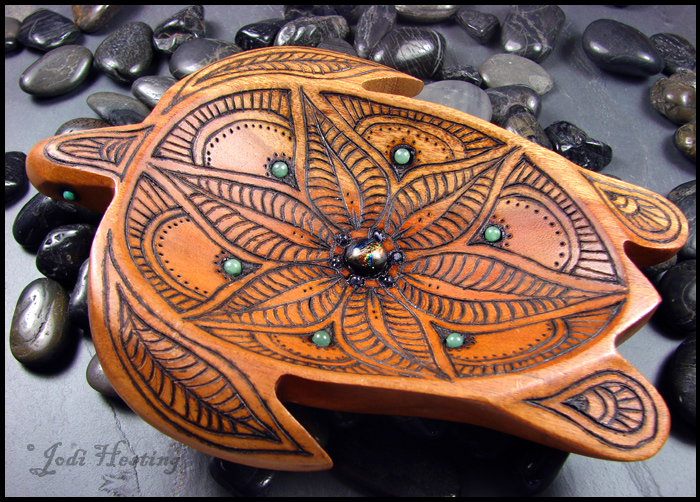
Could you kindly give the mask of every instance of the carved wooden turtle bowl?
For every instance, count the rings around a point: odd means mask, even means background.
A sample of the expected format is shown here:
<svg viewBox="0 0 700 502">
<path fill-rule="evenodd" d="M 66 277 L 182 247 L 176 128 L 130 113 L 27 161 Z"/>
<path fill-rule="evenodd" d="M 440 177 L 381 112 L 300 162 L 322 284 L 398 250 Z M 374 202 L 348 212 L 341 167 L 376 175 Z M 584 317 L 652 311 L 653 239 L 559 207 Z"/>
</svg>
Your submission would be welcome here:
<svg viewBox="0 0 700 502">
<path fill-rule="evenodd" d="M 93 340 L 106 375 L 129 406 L 160 431 L 203 452 L 239 463 L 283 470 L 318 470 L 332 467 L 331 459 L 282 404 L 288 402 L 345 411 L 428 417 L 484 425 L 571 452 L 611 460 L 641 460 L 656 454 L 668 435 L 670 415 L 655 388 L 614 349 L 649 319 L 660 298 L 637 268 L 669 259 L 687 239 L 687 225 L 681 213 L 667 200 L 642 188 L 581 169 L 560 156 L 482 120 L 442 106 L 409 98 L 421 91 L 422 82 L 382 65 L 332 52 L 297 47 L 256 50 L 226 58 L 187 77 L 170 89 L 143 123 L 56 136 L 33 147 L 27 162 L 30 181 L 44 194 L 106 212 L 95 237 L 89 267 L 89 313 Z"/>
</svg>

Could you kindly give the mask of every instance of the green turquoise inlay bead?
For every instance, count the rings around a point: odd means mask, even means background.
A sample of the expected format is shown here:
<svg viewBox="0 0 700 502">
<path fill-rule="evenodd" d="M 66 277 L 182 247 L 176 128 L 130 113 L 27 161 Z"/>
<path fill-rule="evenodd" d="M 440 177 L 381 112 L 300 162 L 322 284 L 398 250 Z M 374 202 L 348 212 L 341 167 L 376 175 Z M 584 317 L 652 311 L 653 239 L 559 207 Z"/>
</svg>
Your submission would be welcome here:
<svg viewBox="0 0 700 502">
<path fill-rule="evenodd" d="M 447 338 L 445 343 L 448 348 L 454 348 L 461 347 L 464 343 L 464 336 L 454 332 L 449 334 Z"/>
<path fill-rule="evenodd" d="M 328 332 L 324 331 L 325 330 L 321 330 L 314 333 L 311 340 L 316 345 L 322 347 L 328 347 L 331 342 L 331 338 Z"/>
<path fill-rule="evenodd" d="M 408 149 L 404 148 L 398 148 L 394 153 L 394 162 L 401 165 L 404 165 L 410 162 L 411 155 Z"/>
<path fill-rule="evenodd" d="M 64 190 L 62 194 L 63 198 L 68 201 L 72 201 L 76 200 L 76 196 L 74 192 L 68 190 Z"/>
<path fill-rule="evenodd" d="M 496 226 L 490 226 L 485 229 L 484 234 L 484 238 L 489 242 L 496 242 L 502 239 L 502 233 L 500 229 Z"/>
<path fill-rule="evenodd" d="M 240 261 L 234 258 L 230 258 L 223 262 L 223 269 L 225 273 L 234 277 L 240 275 L 242 272 L 242 265 Z"/>
<path fill-rule="evenodd" d="M 289 172 L 289 168 L 286 162 L 280 161 L 275 161 L 270 168 L 272 175 L 278 178 L 282 178 L 286 176 Z"/>
</svg>

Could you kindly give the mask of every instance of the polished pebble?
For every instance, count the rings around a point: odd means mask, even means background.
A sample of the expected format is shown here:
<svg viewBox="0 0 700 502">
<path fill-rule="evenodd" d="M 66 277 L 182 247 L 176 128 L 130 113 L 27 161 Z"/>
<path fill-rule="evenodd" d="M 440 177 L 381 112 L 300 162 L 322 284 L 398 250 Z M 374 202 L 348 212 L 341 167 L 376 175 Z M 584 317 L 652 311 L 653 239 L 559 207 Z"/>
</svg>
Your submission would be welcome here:
<svg viewBox="0 0 700 502">
<path fill-rule="evenodd" d="M 656 49 L 647 36 L 632 26 L 610 19 L 599 19 L 589 24 L 583 34 L 582 40 L 583 50 L 590 60 L 602 69 L 612 72 L 634 76 L 649 76 L 659 74 L 664 66 L 663 58 L 660 52 Z"/>
<path fill-rule="evenodd" d="M 88 76 L 92 65 L 93 58 L 91 52 L 85 47 L 78 45 L 65 45 L 49 51 L 27 68 L 22 74 L 19 81 L 20 88 L 27 93 L 39 97 L 52 97 L 65 94 L 77 88 Z"/>
<path fill-rule="evenodd" d="M 13 224 L 13 236 L 16 242 L 29 249 L 34 249 L 38 248 L 50 230 L 59 226 L 79 222 L 81 218 L 76 206 L 58 201 L 39 193 L 30 199 L 22 208 L 17 215 Z"/>
<path fill-rule="evenodd" d="M 652 87 L 650 93 L 650 99 L 653 106 L 656 110 L 677 124 L 683 124 L 694 120 L 696 116 L 696 76 L 695 72 L 687 70 L 682 70 L 666 78 L 661 78 L 656 81 Z"/>
<path fill-rule="evenodd" d="M 667 196 L 668 200 L 675 204 L 681 199 L 687 196 L 692 194 L 696 194 L 696 180 L 692 180 L 676 187 L 669 192 Z"/>
<path fill-rule="evenodd" d="M 289 22 L 282 27 L 276 36 L 275 43 L 276 46 L 300 46 L 315 47 L 323 40 L 329 38 L 346 38 L 350 32 L 347 22 L 342 16 L 332 15 L 331 16 L 309 17 L 301 17 Z"/>
<path fill-rule="evenodd" d="M 172 75 L 178 80 L 214 62 L 229 56 L 239 53 L 242 49 L 229 41 L 204 38 L 196 38 L 181 45 L 173 54 L 170 59 L 169 65 L 169 69 Z"/>
<path fill-rule="evenodd" d="M 493 111 L 492 120 L 496 125 L 500 125 L 512 108 L 518 106 L 523 107 L 537 117 L 541 109 L 541 99 L 539 94 L 530 87 L 521 85 L 510 85 L 506 86 L 487 88 L 486 92 L 491 102 Z"/>
<path fill-rule="evenodd" d="M 696 193 L 694 192 L 678 199 L 675 204 L 685 216 L 688 226 L 689 234 L 686 242 L 679 252 L 678 255 L 679 260 L 683 260 L 696 259 Z"/>
<path fill-rule="evenodd" d="M 204 38 L 206 35 L 206 29 L 204 17 L 204 7 L 201 5 L 193 5 L 179 11 L 163 21 L 153 31 L 153 43 L 156 49 L 166 54 L 171 54 L 181 45 L 186 42 L 195 38 Z"/>
<path fill-rule="evenodd" d="M 75 285 L 70 296 L 69 309 L 69 318 L 72 326 L 82 329 L 87 333 L 90 333 L 88 313 L 88 281 L 89 259 L 86 259 L 80 267 Z"/>
<path fill-rule="evenodd" d="M 463 65 L 453 66 L 447 66 L 443 65 L 436 75 L 437 80 L 461 80 L 475 85 L 480 87 L 483 81 L 478 69 L 470 65 L 464 64 Z"/>
<path fill-rule="evenodd" d="M 131 91 L 133 95 L 151 109 L 155 107 L 165 92 L 177 82 L 173 77 L 165 76 L 144 76 L 136 80 L 132 85 Z"/>
<path fill-rule="evenodd" d="M 530 87 L 540 95 L 544 94 L 553 88 L 554 82 L 550 75 L 538 64 L 528 59 L 512 54 L 496 54 L 485 61 L 481 66 L 479 70 L 487 87 L 499 87 L 509 85 L 524 85 Z"/>
<path fill-rule="evenodd" d="M 61 356 L 69 344 L 68 295 L 60 284 L 50 279 L 42 278 L 33 281 L 23 290 L 19 297 L 12 320 L 10 332 L 10 348 L 13 356 L 23 364 L 33 366 L 46 365 L 57 361 Z"/>
<path fill-rule="evenodd" d="M 397 15 L 396 8 L 392 5 L 372 5 L 363 12 L 358 22 L 354 42 L 354 47 L 359 57 L 367 58 L 370 52 L 383 37 L 393 29 L 396 23 Z"/>
<path fill-rule="evenodd" d="M 460 6 L 458 5 L 395 5 L 399 18 L 405 21 L 411 22 L 430 23 L 437 23 L 445 21 L 449 19 L 456 13 Z"/>
<path fill-rule="evenodd" d="M 243 497 L 260 497 L 265 496 L 273 484 L 273 480 L 279 475 L 281 471 L 252 467 L 232 462 L 227 461 L 214 457 L 209 457 L 209 474 L 216 482 L 230 493 Z"/>
<path fill-rule="evenodd" d="M 16 19 L 11 17 L 5 16 L 5 53 L 10 52 L 21 46 L 18 42 L 18 38 L 20 26 L 20 22 Z"/>
<path fill-rule="evenodd" d="M 649 278 L 654 284 L 658 282 L 661 273 L 666 271 L 676 265 L 677 261 L 677 255 L 675 255 L 669 259 L 657 264 L 650 266 L 642 268 L 641 270 L 647 278 Z"/>
<path fill-rule="evenodd" d="M 99 92 L 88 96 L 87 103 L 100 117 L 112 125 L 121 125 L 136 124 L 141 122 L 150 114 L 150 110 L 142 103 L 133 97 L 113 92 Z"/>
<path fill-rule="evenodd" d="M 685 124 L 678 128 L 674 136 L 674 143 L 681 152 L 689 159 L 694 162 L 696 162 L 696 125 L 694 122 L 689 124 Z"/>
<path fill-rule="evenodd" d="M 552 144 L 552 149 L 572 162 L 580 166 L 593 171 L 600 171 L 611 162 L 613 152 L 610 146 L 602 142 L 589 137 L 586 132 L 571 123 L 564 121 L 559 121 L 552 124 L 544 130 Z"/>
<path fill-rule="evenodd" d="M 16 152 L 5 152 L 5 202 L 6 206 L 19 199 L 26 194 L 28 186 L 28 180 L 25 167 L 26 155 L 22 152 L 14 151 Z"/>
<path fill-rule="evenodd" d="M 82 32 L 93 33 L 103 27 L 122 9 L 123 5 L 71 5 L 72 12 L 75 22 Z"/>
<path fill-rule="evenodd" d="M 412 28 L 405 27 L 392 30 L 375 46 L 368 56 L 369 60 L 388 66 L 421 79 L 430 78 L 441 68 L 444 59 L 446 42 L 443 36 L 437 32 L 426 28 Z"/>
<path fill-rule="evenodd" d="M 671 396 L 670 402 L 675 405 L 675 409 L 679 411 L 684 420 L 693 427 L 696 427 L 696 334 L 692 334 L 676 349 L 669 363 L 669 388 Z"/>
<path fill-rule="evenodd" d="M 695 71 L 696 67 L 696 49 L 688 40 L 676 34 L 668 33 L 661 33 L 650 36 L 650 40 L 663 56 L 664 66 L 663 72 L 668 75 L 675 73 L 681 70 L 688 70 Z"/>
<path fill-rule="evenodd" d="M 501 125 L 504 129 L 527 139 L 548 149 L 552 149 L 551 143 L 542 126 L 534 115 L 522 107 L 513 107 L 506 116 Z"/>
<path fill-rule="evenodd" d="M 514 5 L 505 20 L 501 32 L 501 46 L 505 52 L 515 54 L 532 60 L 536 62 L 540 62 L 547 58 L 554 48 L 558 36 L 561 31 L 566 17 L 561 8 L 556 5 Z"/>
<path fill-rule="evenodd" d="M 357 54 L 353 46 L 346 41 L 342 39 L 338 38 L 329 38 L 322 41 L 317 47 L 319 49 L 329 50 L 355 57 L 357 57 Z"/>
<path fill-rule="evenodd" d="M 444 80 L 426 85 L 419 95 L 415 96 L 415 99 L 443 105 L 477 117 L 487 121 L 491 121 L 492 110 L 492 106 L 487 93 L 475 85 L 459 80 Z"/>
<path fill-rule="evenodd" d="M 59 126 L 55 133 L 55 135 L 101 128 L 110 127 L 110 124 L 102 120 L 94 118 L 76 118 L 68 121 Z"/>
<path fill-rule="evenodd" d="M 95 63 L 102 71 L 115 81 L 123 83 L 130 83 L 149 72 L 153 57 L 152 38 L 153 32 L 148 24 L 141 22 L 128 22 L 115 31 L 102 42 L 95 51 Z"/>
<path fill-rule="evenodd" d="M 85 260 L 89 257 L 92 242 L 96 229 L 93 225 L 86 224 L 72 224 L 53 229 L 47 235 L 37 252 L 36 261 L 36 267 L 42 274 L 63 284 L 73 286 L 79 275 L 80 268 Z"/>
<path fill-rule="evenodd" d="M 664 274 L 657 288 L 662 298 L 662 302 L 659 308 L 659 314 L 664 321 L 664 326 L 668 329 L 694 333 L 696 329 L 696 259 L 679 262 Z"/>
<path fill-rule="evenodd" d="M 32 13 L 23 20 L 21 24 L 18 39 L 23 45 L 44 51 L 48 51 L 60 46 L 72 44 L 80 38 L 81 32 L 76 24 L 69 19 L 55 12 L 45 9 L 41 9 Z"/>
<path fill-rule="evenodd" d="M 249 50 L 268 47 L 272 46 L 279 31 L 287 22 L 286 19 L 278 18 L 264 20 L 246 25 L 239 29 L 234 38 L 236 45 L 245 50 Z"/>
<path fill-rule="evenodd" d="M 461 7 L 455 15 L 455 20 L 466 32 L 470 36 L 481 44 L 485 44 L 489 42 L 498 31 L 500 24 L 498 19 L 495 15 L 472 10 L 467 7 Z"/>
<path fill-rule="evenodd" d="M 118 398 L 120 397 L 106 376 L 97 355 L 94 355 L 88 365 L 86 372 L 86 379 L 88 384 L 95 390 L 106 396 L 114 398 Z"/>
</svg>

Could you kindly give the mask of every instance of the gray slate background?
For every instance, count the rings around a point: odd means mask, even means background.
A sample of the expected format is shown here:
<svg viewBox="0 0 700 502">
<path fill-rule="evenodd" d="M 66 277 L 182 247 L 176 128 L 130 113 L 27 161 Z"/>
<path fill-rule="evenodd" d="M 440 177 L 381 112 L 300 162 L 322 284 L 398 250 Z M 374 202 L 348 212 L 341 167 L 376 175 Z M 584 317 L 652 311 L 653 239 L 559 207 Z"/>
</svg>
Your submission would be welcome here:
<svg viewBox="0 0 700 502">
<path fill-rule="evenodd" d="M 103 398 L 87 385 L 84 372 L 95 350 L 89 338 L 76 333 L 76 340 L 67 363 L 60 371 L 48 375 L 26 370 L 12 356 L 6 342 L 5 351 L 5 495 L 122 496 L 228 495 L 207 474 L 207 457 L 157 432 L 122 404 Z M 557 120 L 569 120 L 614 148 L 614 159 L 604 171 L 664 195 L 677 185 L 695 178 L 696 166 L 682 156 L 671 142 L 676 126 L 652 109 L 647 96 L 652 84 L 660 77 L 632 78 L 607 74 L 593 65 L 582 52 L 580 40 L 586 25 L 599 18 L 612 18 L 632 25 L 649 35 L 661 32 L 676 32 L 696 44 L 696 6 L 612 6 L 562 6 L 568 18 L 553 54 L 541 64 L 555 79 L 555 88 L 544 96 L 540 122 L 545 126 Z M 546 496 L 696 496 L 696 431 L 676 422 L 662 451 L 648 461 L 618 464 L 572 454 Z M 89 94 L 100 91 L 130 92 L 128 88 L 95 71 L 83 85 L 66 96 L 40 100 L 23 93 L 18 86 L 19 76 L 41 53 L 25 49 L 5 56 L 5 150 L 27 151 L 37 142 L 52 135 L 59 125 L 72 118 L 95 116 L 84 101 Z M 11 227 L 18 210 L 37 192 L 31 187 L 27 196 L 5 210 L 5 331 L 7 340 L 15 304 L 23 287 L 40 276 L 34 265 L 35 256 L 22 249 L 12 238 Z M 653 383 L 658 384 L 663 366 L 682 339 L 653 320 L 618 350 Z M 281 473 L 269 494 L 297 496 L 368 495 L 334 475 L 332 471 L 316 473 Z M 239 28 L 254 21 L 281 16 L 281 6 L 205 6 L 209 37 L 231 40 Z M 448 39 L 446 64 L 468 63 L 478 67 L 488 57 L 501 51 L 497 45 L 480 46 L 452 22 L 433 25 Z M 106 27 L 94 34 L 85 34 L 79 42 L 93 52 L 106 35 L 127 21 L 140 20 L 154 26 L 181 8 L 177 6 L 137 6 L 121 11 Z M 176 469 L 167 475 L 164 467 L 99 466 L 94 445 L 108 445 L 111 450 L 118 443 L 124 456 L 154 454 L 178 457 Z M 54 455 L 69 458 L 79 449 L 87 450 L 84 466 L 50 465 L 55 474 L 40 476 L 30 473 L 30 469 L 43 468 L 47 461 L 43 452 L 60 442 Z M 21 19 L 38 6 L 5 6 L 5 13 Z M 473 8 L 498 15 L 502 23 L 509 9 L 505 6 L 477 6 Z M 167 61 L 161 57 L 153 68 L 154 74 L 168 75 Z M 71 18 L 69 6 L 53 6 L 55 10 Z M 487 487 L 466 494 L 489 494 Z"/>
</svg>

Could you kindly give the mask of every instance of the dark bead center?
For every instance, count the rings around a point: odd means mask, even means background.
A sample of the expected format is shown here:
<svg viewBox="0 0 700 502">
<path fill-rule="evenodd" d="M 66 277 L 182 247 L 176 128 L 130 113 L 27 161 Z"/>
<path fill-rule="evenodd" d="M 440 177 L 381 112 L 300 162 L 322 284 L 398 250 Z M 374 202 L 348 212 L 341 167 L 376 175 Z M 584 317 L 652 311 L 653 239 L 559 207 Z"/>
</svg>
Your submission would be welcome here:
<svg viewBox="0 0 700 502">
<path fill-rule="evenodd" d="M 371 277 L 376 276 L 384 271 L 389 261 L 389 256 L 382 244 L 373 238 L 353 241 L 346 249 L 344 254 L 347 265 L 355 274 L 365 277 Z"/>
</svg>

